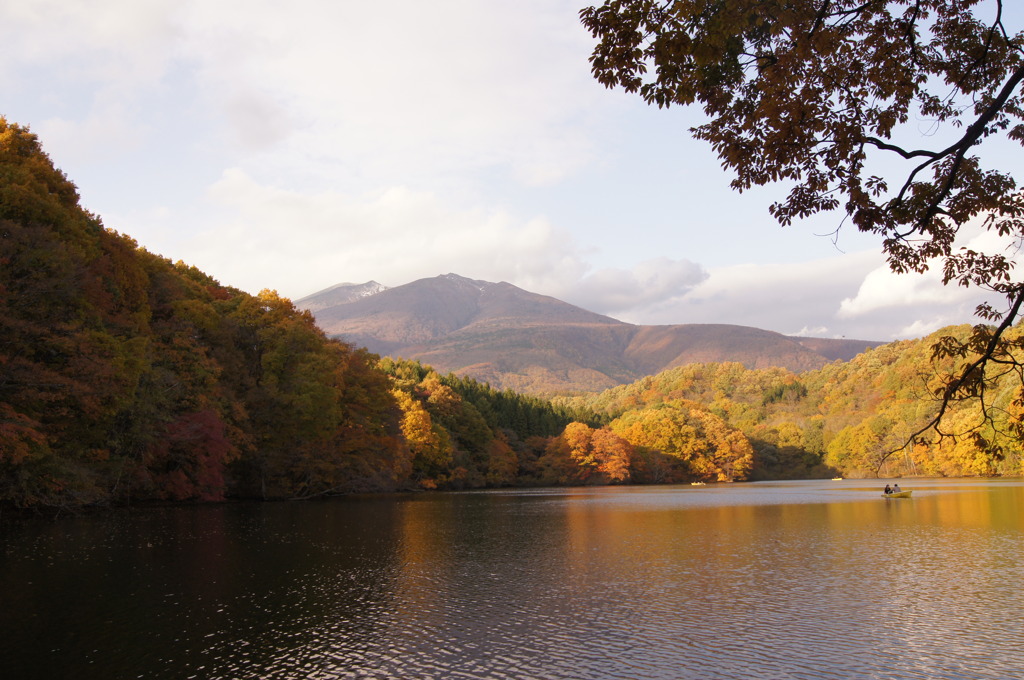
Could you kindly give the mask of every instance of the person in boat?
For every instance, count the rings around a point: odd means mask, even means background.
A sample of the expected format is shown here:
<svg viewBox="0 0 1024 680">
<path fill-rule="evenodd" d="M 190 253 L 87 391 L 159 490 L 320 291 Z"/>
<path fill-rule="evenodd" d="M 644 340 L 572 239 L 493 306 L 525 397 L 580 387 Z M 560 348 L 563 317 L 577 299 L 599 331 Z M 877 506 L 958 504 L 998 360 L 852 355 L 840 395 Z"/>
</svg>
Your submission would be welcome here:
<svg viewBox="0 0 1024 680">
<path fill-rule="evenodd" d="M 901 490 L 897 482 L 893 487 L 892 492 L 893 493 L 899 493 L 902 491 Z"/>
<path fill-rule="evenodd" d="M 888 495 L 892 493 L 893 491 L 889 484 L 887 484 L 884 490 L 884 494 Z"/>
</svg>

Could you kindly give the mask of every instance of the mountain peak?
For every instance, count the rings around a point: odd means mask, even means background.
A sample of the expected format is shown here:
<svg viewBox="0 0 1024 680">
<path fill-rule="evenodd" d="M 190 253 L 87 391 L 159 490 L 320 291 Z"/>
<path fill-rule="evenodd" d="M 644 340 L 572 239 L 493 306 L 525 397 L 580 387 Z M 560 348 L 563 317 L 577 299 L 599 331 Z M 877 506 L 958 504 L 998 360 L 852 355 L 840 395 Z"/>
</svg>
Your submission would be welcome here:
<svg viewBox="0 0 1024 680">
<path fill-rule="evenodd" d="M 452 283 L 452 284 L 482 291 L 497 284 L 481 280 L 472 279 L 453 273 L 449 273 L 436 277 L 436 280 Z"/>
<path fill-rule="evenodd" d="M 518 328 L 554 325 L 624 325 L 619 321 L 580 308 L 550 297 L 529 292 L 508 283 L 495 283 L 472 279 L 449 273 L 381 291 L 369 296 L 345 298 L 329 290 L 298 300 L 296 305 L 314 313 L 321 328 L 329 334 L 342 335 L 351 342 L 364 342 L 373 351 L 385 353 L 392 347 L 429 342 L 472 327 L 494 330 L 511 327 Z"/>
<path fill-rule="evenodd" d="M 349 283 L 340 283 L 294 301 L 297 308 L 308 310 L 315 313 L 320 310 L 327 309 L 371 296 L 389 289 L 388 287 L 373 280 L 361 284 Z"/>
</svg>

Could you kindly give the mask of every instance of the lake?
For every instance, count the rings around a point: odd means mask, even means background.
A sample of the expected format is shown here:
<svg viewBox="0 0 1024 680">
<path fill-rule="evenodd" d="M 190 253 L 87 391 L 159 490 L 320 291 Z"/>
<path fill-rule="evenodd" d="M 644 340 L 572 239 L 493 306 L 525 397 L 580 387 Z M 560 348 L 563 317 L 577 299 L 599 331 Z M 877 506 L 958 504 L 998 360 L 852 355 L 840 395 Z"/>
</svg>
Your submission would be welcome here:
<svg viewBox="0 0 1024 680">
<path fill-rule="evenodd" d="M 878 480 L 811 481 L 687 486 L 522 490 L 371 496 L 309 502 L 125 509 L 56 519 L 4 517 L 0 523 L 0 676 L 11 680 L 72 678 L 333 679 L 339 678 L 606 679 L 1021 678 L 1024 669 L 1024 481 L 1016 480 L 903 480 L 911 499 L 884 499 Z"/>
</svg>

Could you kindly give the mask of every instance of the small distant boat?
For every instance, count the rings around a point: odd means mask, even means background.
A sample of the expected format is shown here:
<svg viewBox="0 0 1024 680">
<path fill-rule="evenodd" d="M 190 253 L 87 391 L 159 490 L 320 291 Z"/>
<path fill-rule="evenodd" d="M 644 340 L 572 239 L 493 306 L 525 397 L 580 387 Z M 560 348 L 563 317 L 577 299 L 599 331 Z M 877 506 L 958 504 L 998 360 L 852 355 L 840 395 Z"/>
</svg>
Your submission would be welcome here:
<svg viewBox="0 0 1024 680">
<path fill-rule="evenodd" d="M 699 481 L 695 482 L 691 482 L 691 486 L 706 486 L 706 483 L 702 481 Z"/>
<path fill-rule="evenodd" d="M 904 491 L 888 493 L 888 494 L 883 493 L 882 496 L 886 498 L 911 498 L 912 491 L 908 490 L 904 490 Z"/>
<path fill-rule="evenodd" d="M 842 476 L 832 477 L 832 481 L 842 481 L 844 478 Z"/>
</svg>

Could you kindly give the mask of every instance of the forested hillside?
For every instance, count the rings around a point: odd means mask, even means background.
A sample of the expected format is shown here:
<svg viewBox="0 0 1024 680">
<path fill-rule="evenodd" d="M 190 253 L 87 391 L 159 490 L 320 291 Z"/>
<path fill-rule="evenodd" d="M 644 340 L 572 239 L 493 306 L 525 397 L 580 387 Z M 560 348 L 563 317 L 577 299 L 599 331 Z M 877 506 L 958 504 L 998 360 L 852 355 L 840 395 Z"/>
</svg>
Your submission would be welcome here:
<svg viewBox="0 0 1024 680">
<path fill-rule="evenodd" d="M 79 207 L 75 186 L 50 163 L 33 134 L 0 118 L 0 474 L 0 502 L 17 505 L 72 506 L 143 499 L 214 500 L 227 496 L 288 497 L 339 489 L 390 487 L 402 478 L 403 444 L 398 434 L 399 416 L 387 378 L 374 369 L 375 356 L 326 339 L 309 316 L 268 290 L 255 297 L 220 285 L 197 269 L 147 253 L 127 237 L 104 228 L 99 219 Z"/>
<path fill-rule="evenodd" d="M 0 504 L 24 507 L 68 507 L 156 500 L 218 500 L 230 497 L 295 498 L 352 491 L 513 483 L 520 471 L 509 443 L 558 435 L 573 417 L 548 403 L 438 374 L 417 365 L 389 363 L 381 370 L 377 356 L 325 337 L 309 315 L 269 290 L 254 296 L 222 285 L 197 269 L 151 254 L 80 207 L 75 186 L 53 166 L 33 134 L 0 118 Z"/>
<path fill-rule="evenodd" d="M 848 362 L 835 362 L 818 370 L 797 374 L 781 368 L 750 370 L 737 363 L 695 364 L 679 367 L 594 396 L 557 400 L 561 404 L 593 409 L 611 418 L 632 418 L 634 413 L 696 402 L 748 437 L 754 451 L 751 479 L 845 476 L 904 475 L 956 476 L 1024 474 L 1021 441 L 1006 433 L 1006 422 L 1021 415 L 1021 405 L 1012 402 L 1021 377 L 1009 371 L 998 388 L 985 396 L 992 422 L 986 423 L 978 400 L 953 405 L 941 423 L 942 438 L 934 430 L 923 433 L 912 447 L 903 445 L 936 414 L 939 404 L 935 391 L 942 385 L 941 376 L 954 370 L 953 362 L 933 360 L 933 347 L 941 336 L 968 337 L 971 326 L 945 328 L 924 339 L 897 342 L 871 349 Z"/>
<path fill-rule="evenodd" d="M 288 499 L 361 491 L 571 484 L 649 483 L 887 474 L 967 475 L 1021 474 L 1021 445 L 999 433 L 1001 426 L 1022 413 L 1011 399 L 1020 377 L 1007 373 L 1004 388 L 986 394 L 995 430 L 982 419 L 977 404 L 953 407 L 942 426 L 955 435 L 890 454 L 935 413 L 937 376 L 955 367 L 932 363 L 934 337 L 882 346 L 800 375 L 782 368 L 751 370 L 738 363 L 689 364 L 599 394 L 549 401 L 436 371 L 415 361 L 382 358 L 325 336 L 311 316 L 269 290 L 255 296 L 222 285 L 196 268 L 149 253 L 80 207 L 75 186 L 52 165 L 33 134 L 0 118 L 0 507 L 68 508 L 150 501 L 211 501 L 232 498 Z M 985 454 L 986 442 L 1001 446 L 1001 458 Z M 966 337 L 970 327 L 951 330 Z"/>
</svg>

